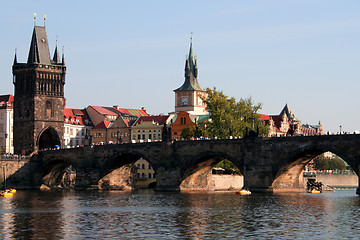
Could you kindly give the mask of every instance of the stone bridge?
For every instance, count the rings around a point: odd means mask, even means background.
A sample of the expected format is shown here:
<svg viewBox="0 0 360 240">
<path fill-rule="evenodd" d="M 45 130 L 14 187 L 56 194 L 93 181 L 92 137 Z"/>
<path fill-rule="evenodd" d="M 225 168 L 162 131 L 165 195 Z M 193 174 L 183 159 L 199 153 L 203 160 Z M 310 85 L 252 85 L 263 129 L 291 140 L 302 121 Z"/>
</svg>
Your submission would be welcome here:
<svg viewBox="0 0 360 240">
<path fill-rule="evenodd" d="M 28 163 L 30 167 L 32 176 L 38 176 L 31 179 L 32 183 L 38 186 L 44 184 L 51 188 L 62 187 L 71 187 L 76 189 L 87 188 L 92 185 L 99 185 L 107 179 L 109 184 L 117 185 L 109 176 L 114 173 L 119 178 L 127 178 L 119 182 L 124 185 L 129 185 L 129 178 L 131 178 L 131 166 L 140 158 L 146 159 L 156 172 L 157 190 L 211 190 L 215 184 L 210 181 L 211 170 L 213 166 L 223 159 L 227 159 L 231 161 L 240 169 L 244 176 L 244 186 L 255 192 L 305 191 L 301 173 L 312 158 L 324 152 L 329 151 L 339 156 L 350 165 L 353 170 L 359 175 L 360 156 L 360 135 L 322 135 L 322 136 L 266 138 L 257 138 L 218 140 L 205 140 L 145 143 L 129 144 L 107 145 L 40 152 L 32 157 Z M 15 172 L 7 182 L 16 181 Z"/>
</svg>

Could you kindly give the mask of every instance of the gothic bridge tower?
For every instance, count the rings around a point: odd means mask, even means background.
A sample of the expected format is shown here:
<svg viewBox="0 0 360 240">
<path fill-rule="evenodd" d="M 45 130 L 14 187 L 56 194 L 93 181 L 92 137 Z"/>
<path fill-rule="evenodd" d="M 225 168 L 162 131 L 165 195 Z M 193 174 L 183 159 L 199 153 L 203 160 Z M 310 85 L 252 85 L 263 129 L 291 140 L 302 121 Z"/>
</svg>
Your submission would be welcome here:
<svg viewBox="0 0 360 240">
<path fill-rule="evenodd" d="M 191 114 L 200 115 L 206 114 L 206 107 L 202 100 L 199 96 L 206 96 L 206 92 L 199 84 L 197 79 L 198 75 L 198 70 L 197 61 L 193 53 L 192 40 L 191 38 L 189 54 L 187 57 L 185 64 L 185 80 L 182 86 L 174 90 L 175 94 L 175 112 L 185 111 Z"/>
<path fill-rule="evenodd" d="M 64 124 L 64 88 L 66 70 L 63 53 L 61 62 L 57 47 L 51 60 L 50 55 L 48 41 L 45 26 L 34 26 L 27 63 L 18 63 L 16 53 L 15 54 L 14 63 L 12 68 L 13 72 L 14 96 L 14 118 L 13 131 L 14 135 L 13 140 L 14 148 L 14 152 L 18 154 L 28 154 L 38 150 L 63 146 Z"/>
</svg>

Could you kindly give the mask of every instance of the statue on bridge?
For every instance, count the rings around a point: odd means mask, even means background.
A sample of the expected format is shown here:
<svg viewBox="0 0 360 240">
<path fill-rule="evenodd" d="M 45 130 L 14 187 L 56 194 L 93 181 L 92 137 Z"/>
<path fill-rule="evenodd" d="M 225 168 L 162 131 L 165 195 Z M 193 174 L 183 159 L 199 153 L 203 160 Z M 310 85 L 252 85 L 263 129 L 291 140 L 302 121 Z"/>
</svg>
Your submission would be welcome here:
<svg viewBox="0 0 360 240">
<path fill-rule="evenodd" d="M 166 123 L 163 124 L 162 137 L 162 141 L 165 142 L 171 142 L 172 138 L 171 140 L 171 127 L 167 127 L 166 124 Z"/>
</svg>

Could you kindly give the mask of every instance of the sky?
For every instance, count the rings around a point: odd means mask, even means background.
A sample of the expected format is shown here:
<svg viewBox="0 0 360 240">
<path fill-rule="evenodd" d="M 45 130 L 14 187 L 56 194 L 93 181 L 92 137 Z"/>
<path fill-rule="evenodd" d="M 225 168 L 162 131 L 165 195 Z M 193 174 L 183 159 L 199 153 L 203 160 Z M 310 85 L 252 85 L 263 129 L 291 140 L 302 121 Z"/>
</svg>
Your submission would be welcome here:
<svg viewBox="0 0 360 240">
<path fill-rule="evenodd" d="M 0 54 L 0 94 L 13 94 L 12 65 L 16 48 L 18 62 L 26 62 L 34 24 L 33 14 L 37 13 L 36 25 L 45 25 L 42 15 L 46 14 L 46 28 L 52 57 L 58 39 L 59 50 L 64 46 L 65 62 L 67 67 L 65 95 L 68 108 L 84 108 L 90 105 L 105 106 L 119 105 L 121 107 L 138 109 L 144 106 L 150 114 L 165 114 L 174 111 L 175 97 L 173 90 L 181 86 L 184 81 L 185 58 L 189 51 L 191 33 L 193 33 L 193 47 L 198 63 L 198 81 L 203 88 L 215 88 L 236 99 L 251 97 L 256 102 L 262 103 L 261 114 L 279 114 L 286 103 L 304 124 L 317 124 L 320 120 L 325 131 L 338 132 L 341 125 L 343 131 L 360 130 L 360 96 L 359 92 L 360 86 L 360 0 L 339 1 L 325 0 L 251 0 L 215 1 L 209 0 L 185 1 L 114 1 L 67 1 L 18 0 L 3 2 L 0 20 L 1 35 Z"/>
</svg>

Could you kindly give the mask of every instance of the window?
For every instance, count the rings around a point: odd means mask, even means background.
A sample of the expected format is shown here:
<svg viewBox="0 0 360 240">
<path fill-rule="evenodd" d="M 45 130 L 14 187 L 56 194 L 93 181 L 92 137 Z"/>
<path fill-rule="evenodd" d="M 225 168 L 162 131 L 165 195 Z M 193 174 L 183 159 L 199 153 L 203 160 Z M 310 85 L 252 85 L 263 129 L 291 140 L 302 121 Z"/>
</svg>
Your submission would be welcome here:
<svg viewBox="0 0 360 240">
<path fill-rule="evenodd" d="M 152 178 L 151 175 L 153 174 L 149 173 L 148 174 L 148 178 Z"/>
<path fill-rule="evenodd" d="M 145 134 L 143 134 L 142 137 L 143 140 L 145 140 Z"/>
<path fill-rule="evenodd" d="M 148 168 L 148 169 L 152 169 L 151 165 L 149 163 Z"/>
<path fill-rule="evenodd" d="M 47 100 L 46 102 L 46 106 L 45 113 L 46 117 L 51 117 L 53 116 L 53 112 L 52 107 L 53 109 L 53 104 L 51 100 Z"/>
<path fill-rule="evenodd" d="M 143 173 L 141 174 L 142 178 L 145 178 L 145 173 Z"/>
<path fill-rule="evenodd" d="M 149 134 L 149 138 L 147 139 L 152 139 L 152 134 Z"/>
<path fill-rule="evenodd" d="M 137 135 L 137 139 L 140 140 L 141 140 L 141 135 L 139 135 L 141 134 Z"/>
<path fill-rule="evenodd" d="M 142 164 L 142 169 L 145 169 L 145 164 Z"/>
</svg>

